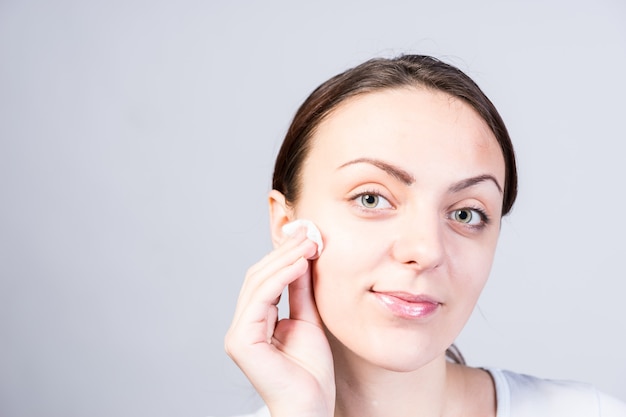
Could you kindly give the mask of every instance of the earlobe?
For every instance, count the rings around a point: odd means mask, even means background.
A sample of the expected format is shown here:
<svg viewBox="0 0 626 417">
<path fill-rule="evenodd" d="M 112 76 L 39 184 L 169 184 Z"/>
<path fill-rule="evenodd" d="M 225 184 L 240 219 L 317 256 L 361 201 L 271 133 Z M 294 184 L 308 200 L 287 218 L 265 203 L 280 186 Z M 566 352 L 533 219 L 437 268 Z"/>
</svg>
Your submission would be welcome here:
<svg viewBox="0 0 626 417">
<path fill-rule="evenodd" d="M 272 241 L 274 248 L 278 247 L 284 239 L 284 234 L 282 230 L 282 227 L 293 220 L 293 210 L 287 202 L 284 195 L 280 192 L 276 190 L 271 190 L 268 196 L 270 223 L 270 229 Z"/>
</svg>

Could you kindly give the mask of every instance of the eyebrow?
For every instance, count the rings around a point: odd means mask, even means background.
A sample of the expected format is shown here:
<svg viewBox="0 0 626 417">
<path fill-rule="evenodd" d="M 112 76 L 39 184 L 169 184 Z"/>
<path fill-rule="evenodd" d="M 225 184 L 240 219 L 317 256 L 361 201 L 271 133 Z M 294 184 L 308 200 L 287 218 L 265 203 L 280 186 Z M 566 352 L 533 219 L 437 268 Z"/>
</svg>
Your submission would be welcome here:
<svg viewBox="0 0 626 417">
<path fill-rule="evenodd" d="M 471 187 L 480 183 L 488 181 L 492 181 L 495 185 L 500 193 L 501 195 L 503 192 L 502 188 L 494 176 L 487 174 L 481 175 L 462 180 L 456 183 L 449 187 L 449 192 L 456 193 Z"/>
<path fill-rule="evenodd" d="M 405 170 L 394 165 L 378 159 L 372 158 L 358 158 L 345 163 L 337 168 L 340 169 L 355 164 L 364 163 L 372 165 L 384 171 L 393 177 L 399 180 L 406 185 L 412 185 L 416 181 L 414 176 Z M 449 187 L 448 191 L 452 193 L 457 193 L 471 187 L 483 182 L 490 181 L 494 183 L 501 195 L 503 192 L 502 188 L 495 177 L 489 174 L 485 174 L 462 180 L 453 184 Z"/>
<path fill-rule="evenodd" d="M 405 170 L 381 160 L 373 158 L 357 158 L 341 165 L 338 169 L 351 165 L 362 163 L 370 164 L 384 171 L 393 177 L 399 180 L 407 185 L 411 185 L 415 182 L 415 178 L 409 173 Z"/>
</svg>

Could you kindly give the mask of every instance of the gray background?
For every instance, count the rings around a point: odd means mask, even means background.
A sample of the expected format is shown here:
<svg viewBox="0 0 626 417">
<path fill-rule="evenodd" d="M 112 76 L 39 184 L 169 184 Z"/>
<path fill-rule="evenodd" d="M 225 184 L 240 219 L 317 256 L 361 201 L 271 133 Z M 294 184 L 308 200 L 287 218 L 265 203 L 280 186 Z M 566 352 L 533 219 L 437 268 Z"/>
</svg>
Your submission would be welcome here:
<svg viewBox="0 0 626 417">
<path fill-rule="evenodd" d="M 451 1 L 253 2 L 199 1 L 32 1 L 0 0 L 0 416 L 185 416 L 226 415 L 253 409 L 259 403 L 250 385 L 223 352 L 223 340 L 245 270 L 270 249 L 266 204 L 273 159 L 295 108 L 315 86 L 328 77 L 369 57 L 410 52 L 433 54 L 461 67 L 483 87 L 504 116 L 517 147 L 521 180 L 518 204 L 504 225 L 492 277 L 459 344 L 471 365 L 501 367 L 545 377 L 585 380 L 626 400 L 624 222 L 626 55 L 626 3 L 620 0 L 528 2 Z"/>
</svg>

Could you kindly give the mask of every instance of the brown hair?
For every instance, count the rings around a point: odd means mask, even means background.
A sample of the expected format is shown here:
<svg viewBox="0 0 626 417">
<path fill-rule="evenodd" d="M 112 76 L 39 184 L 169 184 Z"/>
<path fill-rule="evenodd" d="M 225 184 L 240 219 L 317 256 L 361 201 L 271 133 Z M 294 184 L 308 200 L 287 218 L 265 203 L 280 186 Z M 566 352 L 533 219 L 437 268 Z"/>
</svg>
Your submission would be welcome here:
<svg viewBox="0 0 626 417">
<path fill-rule="evenodd" d="M 489 126 L 500 146 L 503 154 L 506 167 L 503 200 L 502 215 L 506 215 L 511 209 L 517 194 L 517 174 L 514 150 L 506 127 L 495 107 L 473 80 L 460 70 L 433 57 L 420 55 L 405 55 L 392 59 L 377 58 L 368 61 L 333 77 L 316 88 L 298 109 L 288 130 L 276 160 L 272 186 L 283 194 L 288 202 L 292 204 L 299 198 L 301 182 L 301 168 L 311 146 L 311 139 L 320 123 L 341 103 L 349 98 L 366 93 L 387 89 L 421 86 L 444 92 L 469 104 Z"/>
</svg>

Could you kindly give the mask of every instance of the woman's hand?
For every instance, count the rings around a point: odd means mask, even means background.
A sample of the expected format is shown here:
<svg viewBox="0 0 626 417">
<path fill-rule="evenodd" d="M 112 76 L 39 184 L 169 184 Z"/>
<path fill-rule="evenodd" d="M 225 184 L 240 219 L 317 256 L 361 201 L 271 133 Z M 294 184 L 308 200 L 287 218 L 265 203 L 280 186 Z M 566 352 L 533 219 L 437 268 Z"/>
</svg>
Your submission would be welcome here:
<svg viewBox="0 0 626 417">
<path fill-rule="evenodd" d="M 244 372 L 268 406 L 273 417 L 333 416 L 334 412 L 335 386 L 332 356 L 314 300 L 309 259 L 316 255 L 316 244 L 306 238 L 306 231 L 302 228 L 279 247 L 249 269 L 240 293 L 233 321 L 225 339 L 225 347 L 228 354 Z M 288 285 L 289 291 L 290 318 L 278 321 L 277 304 L 283 291 Z"/>
</svg>

